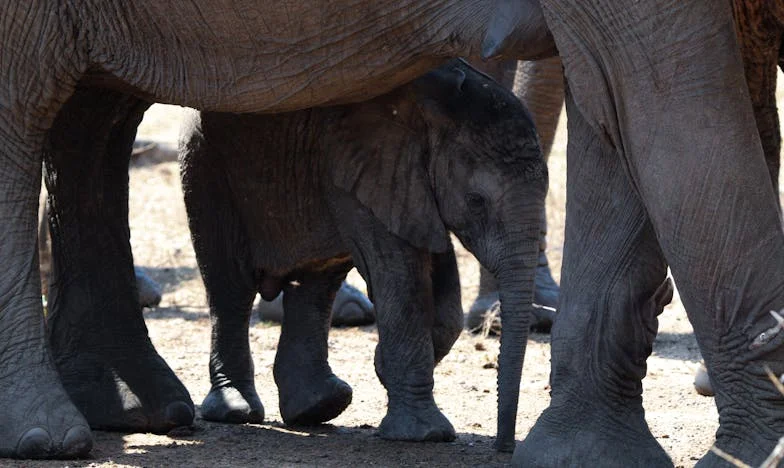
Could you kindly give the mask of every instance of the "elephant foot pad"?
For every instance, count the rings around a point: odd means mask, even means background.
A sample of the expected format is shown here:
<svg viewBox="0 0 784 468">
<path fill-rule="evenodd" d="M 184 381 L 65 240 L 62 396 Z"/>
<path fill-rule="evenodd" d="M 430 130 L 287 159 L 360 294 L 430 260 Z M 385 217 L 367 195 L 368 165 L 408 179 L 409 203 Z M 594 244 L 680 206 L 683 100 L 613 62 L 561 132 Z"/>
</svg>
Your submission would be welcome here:
<svg viewBox="0 0 784 468">
<path fill-rule="evenodd" d="M 201 414 L 203 419 L 211 421 L 237 424 L 250 423 L 258 424 L 263 422 L 265 415 L 264 408 L 253 386 L 243 386 L 246 388 L 239 388 L 232 386 L 214 387 L 205 398 L 201 406 Z"/>
<path fill-rule="evenodd" d="M 544 467 L 577 466 L 582 465 L 616 467 L 672 467 L 673 463 L 668 455 L 651 434 L 641 412 L 613 417 L 583 410 L 579 411 L 575 407 L 565 408 L 554 409 L 550 408 L 545 411 L 522 443 L 518 443 L 512 459 L 512 466 L 540 466 Z"/>
<path fill-rule="evenodd" d="M 313 425 L 320 424 L 335 418 L 343 412 L 351 402 L 353 391 L 348 384 L 332 374 L 319 385 L 303 385 L 295 392 L 287 394 L 280 390 L 280 409 L 284 422 L 288 425 Z"/>
<path fill-rule="evenodd" d="M 49 365 L 43 365 L 37 370 L 32 366 L 12 381 L 3 381 L 5 394 L 0 394 L 0 413 L 2 420 L 0 427 L 0 458 L 48 459 L 53 458 L 62 459 L 81 458 L 89 453 L 93 444 L 93 439 L 87 422 L 72 403 L 63 388 L 57 380 L 57 375 Z"/>
<path fill-rule="evenodd" d="M 379 434 L 381 438 L 389 440 L 446 442 L 455 441 L 456 433 L 451 423 L 433 403 L 423 408 L 410 406 L 403 404 L 390 406 L 387 413 L 379 427 Z"/>
<path fill-rule="evenodd" d="M 91 428 L 132 432 L 143 432 L 166 433 L 175 427 L 192 425 L 195 413 L 194 406 L 188 392 L 159 355 L 151 347 L 141 350 L 115 353 L 101 352 L 92 353 L 82 352 L 67 359 L 60 356 L 57 362 L 63 384 L 71 399 L 87 420 Z"/>
</svg>

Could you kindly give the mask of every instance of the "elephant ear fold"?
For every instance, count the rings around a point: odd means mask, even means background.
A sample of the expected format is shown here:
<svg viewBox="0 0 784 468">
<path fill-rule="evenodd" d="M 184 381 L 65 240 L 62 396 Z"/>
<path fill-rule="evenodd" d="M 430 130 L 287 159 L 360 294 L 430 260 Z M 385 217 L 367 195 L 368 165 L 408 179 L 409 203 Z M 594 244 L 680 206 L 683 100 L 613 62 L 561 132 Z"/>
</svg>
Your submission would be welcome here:
<svg viewBox="0 0 784 468">
<path fill-rule="evenodd" d="M 411 93 L 398 91 L 396 99 L 391 99 L 390 95 L 368 102 L 347 107 L 346 113 L 334 122 L 328 140 L 328 151 L 333 183 L 338 188 L 351 194 L 394 234 L 418 248 L 436 252 L 445 252 L 450 246 L 447 230 L 441 219 L 428 172 L 428 134 Z"/>
</svg>

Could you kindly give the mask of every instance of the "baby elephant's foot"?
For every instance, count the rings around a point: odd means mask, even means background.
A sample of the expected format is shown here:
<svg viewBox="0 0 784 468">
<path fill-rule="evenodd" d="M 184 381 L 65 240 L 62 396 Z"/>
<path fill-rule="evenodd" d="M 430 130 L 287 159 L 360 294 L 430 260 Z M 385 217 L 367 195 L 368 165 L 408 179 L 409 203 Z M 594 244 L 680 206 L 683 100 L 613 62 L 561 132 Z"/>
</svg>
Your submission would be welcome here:
<svg viewBox="0 0 784 468">
<path fill-rule="evenodd" d="M 387 413 L 379 427 L 379 435 L 383 438 L 389 440 L 449 442 L 456 439 L 456 430 L 431 399 L 427 404 L 413 406 L 407 403 L 390 403 Z"/>
<path fill-rule="evenodd" d="M 330 420 L 341 414 L 352 401 L 352 388 L 345 382 L 331 373 L 326 379 L 299 385 L 291 385 L 286 389 L 279 387 L 280 399 L 280 411 L 284 422 L 288 425 L 316 425 Z"/>
<path fill-rule="evenodd" d="M 264 408 L 252 384 L 248 385 L 240 385 L 213 387 L 202 403 L 201 410 L 203 419 L 212 421 L 237 424 L 248 423 L 262 423 L 265 415 Z"/>
</svg>

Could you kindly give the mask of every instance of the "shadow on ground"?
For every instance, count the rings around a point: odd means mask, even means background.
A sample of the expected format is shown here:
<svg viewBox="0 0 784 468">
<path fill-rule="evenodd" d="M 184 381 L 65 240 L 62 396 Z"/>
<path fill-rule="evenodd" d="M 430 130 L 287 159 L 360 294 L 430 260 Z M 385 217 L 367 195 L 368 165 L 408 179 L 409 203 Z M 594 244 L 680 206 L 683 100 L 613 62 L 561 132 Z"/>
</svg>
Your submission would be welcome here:
<svg viewBox="0 0 784 468">
<path fill-rule="evenodd" d="M 666 359 L 672 359 L 699 362 L 702 358 L 696 339 L 693 333 L 665 333 L 659 332 L 653 346 L 653 355 Z"/>
<path fill-rule="evenodd" d="M 260 425 L 233 425 L 213 423 L 197 419 L 193 429 L 175 432 L 164 438 L 161 444 L 142 444 L 134 442 L 134 435 L 96 431 L 94 452 L 90 459 L 68 464 L 73 467 L 87 467 L 93 464 L 111 462 L 121 465 L 142 466 L 158 466 L 162 459 L 179 466 L 204 466 L 204 460 L 222 460 L 213 466 L 241 467 L 248 466 L 287 466 L 296 465 L 319 466 L 369 466 L 508 466 L 512 454 L 497 454 L 493 448 L 494 438 L 467 433 L 458 434 L 457 440 L 450 443 L 418 443 L 387 441 L 377 436 L 375 426 L 348 427 L 325 425 L 314 427 L 289 428 L 277 422 Z"/>
</svg>

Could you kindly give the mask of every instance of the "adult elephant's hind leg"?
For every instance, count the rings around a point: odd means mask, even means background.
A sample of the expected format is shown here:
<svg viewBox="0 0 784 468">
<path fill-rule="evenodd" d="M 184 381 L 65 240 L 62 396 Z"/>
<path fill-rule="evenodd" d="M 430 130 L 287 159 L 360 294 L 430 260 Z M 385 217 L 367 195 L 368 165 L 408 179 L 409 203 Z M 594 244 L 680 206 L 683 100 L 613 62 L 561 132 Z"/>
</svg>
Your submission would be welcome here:
<svg viewBox="0 0 784 468">
<path fill-rule="evenodd" d="M 571 102 L 567 102 L 569 109 L 568 188 L 566 232 L 560 316 L 552 330 L 552 401 L 527 437 L 516 449 L 512 462 L 517 466 L 596 466 L 643 467 L 672 465 L 669 458 L 651 434 L 644 418 L 641 397 L 646 365 L 658 327 L 657 315 L 671 298 L 672 288 L 666 277 L 666 265 L 647 214 L 628 180 L 619 155 L 603 146 Z"/>
<path fill-rule="evenodd" d="M 177 426 L 191 424 L 194 415 L 193 404 L 187 391 L 153 347 L 148 337 L 138 300 L 129 240 L 128 217 L 128 162 L 137 126 L 149 104 L 113 91 L 80 88 L 59 113 L 46 144 L 45 161 L 49 196 L 54 265 L 49 304 L 50 309 L 49 332 L 53 356 L 64 385 L 72 399 L 93 427 L 113 430 L 163 432 Z"/>
<path fill-rule="evenodd" d="M 351 267 L 347 261 L 321 271 L 303 273 L 297 283 L 290 283 L 285 286 L 283 299 L 284 311 L 282 330 L 274 366 L 274 377 L 279 390 L 280 408 L 281 415 L 287 424 L 316 424 L 328 421 L 340 415 L 351 402 L 353 391 L 347 383 L 335 376 L 328 362 L 328 338 L 332 304 L 336 293 Z"/>
</svg>

